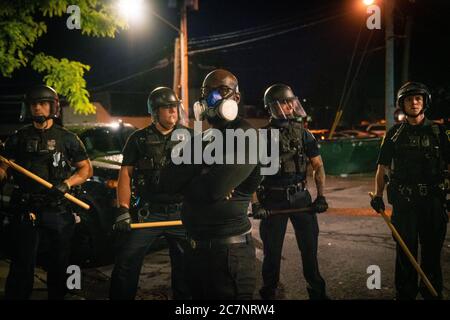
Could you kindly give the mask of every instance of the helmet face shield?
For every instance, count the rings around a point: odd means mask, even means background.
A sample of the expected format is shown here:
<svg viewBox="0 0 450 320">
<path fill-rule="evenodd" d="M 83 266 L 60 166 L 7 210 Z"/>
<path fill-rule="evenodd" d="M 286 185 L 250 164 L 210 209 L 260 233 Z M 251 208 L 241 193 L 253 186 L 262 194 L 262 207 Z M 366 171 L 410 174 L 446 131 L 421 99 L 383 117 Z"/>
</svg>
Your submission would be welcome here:
<svg viewBox="0 0 450 320">
<path fill-rule="evenodd" d="M 272 117 L 276 119 L 290 119 L 303 118 L 307 116 L 307 115 L 298 98 L 294 97 L 295 98 L 291 98 L 279 101 L 276 101 L 270 104 L 269 105 L 270 112 Z"/>
</svg>

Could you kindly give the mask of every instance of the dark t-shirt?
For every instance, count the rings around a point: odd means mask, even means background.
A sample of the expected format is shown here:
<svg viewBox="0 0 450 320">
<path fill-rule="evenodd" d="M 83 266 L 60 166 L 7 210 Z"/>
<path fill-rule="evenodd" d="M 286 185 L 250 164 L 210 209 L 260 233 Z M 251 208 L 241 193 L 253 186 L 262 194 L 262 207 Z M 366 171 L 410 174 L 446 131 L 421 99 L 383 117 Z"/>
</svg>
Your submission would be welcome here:
<svg viewBox="0 0 450 320">
<path fill-rule="evenodd" d="M 44 130 L 37 129 L 32 125 L 25 126 L 8 138 L 5 144 L 4 157 L 15 160 L 15 162 L 53 184 L 61 182 L 61 179 L 53 179 L 51 172 L 54 164 L 59 163 L 63 168 L 67 168 L 67 173 L 71 172 L 69 167 L 76 163 L 88 159 L 88 156 L 85 147 L 77 135 L 54 123 L 51 128 Z M 14 177 L 16 182 L 23 191 L 38 192 L 44 190 L 45 188 L 24 175 L 14 171 Z M 57 155 L 59 151 L 62 155 Z"/>
<path fill-rule="evenodd" d="M 392 160 L 395 154 L 395 145 L 391 138 L 396 134 L 402 123 L 399 123 L 390 128 L 383 139 L 380 150 L 378 159 L 377 164 L 381 165 L 390 166 Z M 439 126 L 440 130 L 440 143 L 444 160 L 447 162 L 447 166 L 450 162 L 450 131 L 446 131 L 443 126 Z M 401 135 L 409 134 L 407 132 L 417 126 L 412 126 L 407 123 L 403 127 Z M 421 129 L 424 126 L 430 126 L 434 123 L 426 119 L 422 124 L 418 125 Z M 419 129 L 419 127 L 416 128 Z"/>
<path fill-rule="evenodd" d="M 170 171 L 172 183 L 170 187 L 182 191 L 185 196 L 182 214 L 183 223 L 189 235 L 196 239 L 202 239 L 221 238 L 245 233 L 251 229 L 251 225 L 247 215 L 248 206 L 252 195 L 262 181 L 259 165 L 247 162 L 243 164 L 227 164 L 197 165 L 193 164 L 173 165 Z M 227 129 L 256 130 L 245 120 L 239 118 L 227 125 Z M 247 141 L 245 151 L 245 158 L 248 159 L 250 150 Z M 231 200 L 225 198 L 234 190 Z M 225 144 L 225 137 L 223 143 Z"/>
<path fill-rule="evenodd" d="M 308 158 L 313 158 L 320 155 L 320 153 L 317 140 L 316 139 L 313 135 L 308 129 L 304 129 L 304 133 L 303 135 L 305 147 L 305 153 Z"/>
</svg>

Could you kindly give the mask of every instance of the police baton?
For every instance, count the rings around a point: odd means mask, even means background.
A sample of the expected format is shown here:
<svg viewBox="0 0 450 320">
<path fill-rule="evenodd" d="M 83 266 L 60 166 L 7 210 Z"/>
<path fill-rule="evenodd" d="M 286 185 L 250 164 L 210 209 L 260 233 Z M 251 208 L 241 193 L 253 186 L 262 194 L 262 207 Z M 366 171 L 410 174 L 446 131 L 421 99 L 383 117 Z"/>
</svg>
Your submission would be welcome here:
<svg viewBox="0 0 450 320">
<path fill-rule="evenodd" d="M 178 226 L 182 225 L 182 221 L 180 220 L 173 220 L 171 221 L 150 222 L 144 223 L 133 223 L 130 225 L 132 230 L 133 229 L 149 228 L 156 227 L 163 227 Z M 291 209 L 270 210 L 270 215 L 289 214 L 295 213 L 310 212 L 314 212 L 312 208 L 310 207 L 305 207 L 307 208 Z M 248 217 L 252 217 L 254 215 L 250 214 L 249 213 Z"/>
<path fill-rule="evenodd" d="M 182 221 L 180 220 L 173 220 L 171 221 L 160 221 L 156 222 L 138 223 L 134 223 L 130 224 L 132 230 L 133 229 L 149 228 L 156 227 L 163 227 L 178 226 L 182 225 Z"/>
<path fill-rule="evenodd" d="M 437 297 L 438 294 L 414 257 L 411 253 L 407 246 L 394 226 L 391 222 L 389 217 L 386 214 L 384 210 L 381 210 L 380 213 L 388 226 L 392 232 L 394 237 L 410 261 L 413 266 L 419 274 L 428 289 L 433 296 Z M 369 196 L 373 199 L 375 195 L 371 192 L 369 192 Z"/>
<path fill-rule="evenodd" d="M 288 209 L 284 209 L 266 210 L 269 212 L 269 216 L 276 215 L 292 214 L 299 213 L 312 213 L 316 211 L 311 207 L 306 207 L 304 208 L 298 208 Z M 247 216 L 249 217 L 253 217 L 253 215 L 252 213 Z"/>
<path fill-rule="evenodd" d="M 31 172 L 19 165 L 12 161 L 7 159 L 0 155 L 0 160 L 15 170 L 23 174 L 49 189 L 50 189 L 54 188 L 52 184 Z M 66 199 L 86 210 L 90 210 L 90 206 L 86 203 L 80 200 L 72 195 L 68 193 L 65 193 L 64 196 Z"/>
</svg>

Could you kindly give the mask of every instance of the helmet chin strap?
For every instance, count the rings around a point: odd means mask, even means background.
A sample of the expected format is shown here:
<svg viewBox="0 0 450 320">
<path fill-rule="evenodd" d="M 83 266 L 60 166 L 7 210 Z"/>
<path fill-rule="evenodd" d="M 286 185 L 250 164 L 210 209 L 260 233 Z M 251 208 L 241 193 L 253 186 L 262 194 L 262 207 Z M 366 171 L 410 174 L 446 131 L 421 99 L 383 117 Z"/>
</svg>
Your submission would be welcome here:
<svg viewBox="0 0 450 320">
<path fill-rule="evenodd" d="M 44 116 L 33 116 L 32 119 L 32 121 L 37 123 L 42 124 L 48 120 L 48 118 Z"/>
<path fill-rule="evenodd" d="M 48 120 L 52 119 L 52 117 L 50 116 L 34 116 L 33 118 L 32 116 L 32 121 L 41 125 L 44 124 L 45 124 L 43 128 L 43 129 L 47 129 L 48 127 Z"/>
<path fill-rule="evenodd" d="M 418 117 L 424 113 L 424 109 L 422 108 L 420 112 L 416 115 L 411 115 L 406 112 L 406 109 L 403 110 L 403 111 L 407 117 L 413 118 L 417 118 Z"/>
</svg>

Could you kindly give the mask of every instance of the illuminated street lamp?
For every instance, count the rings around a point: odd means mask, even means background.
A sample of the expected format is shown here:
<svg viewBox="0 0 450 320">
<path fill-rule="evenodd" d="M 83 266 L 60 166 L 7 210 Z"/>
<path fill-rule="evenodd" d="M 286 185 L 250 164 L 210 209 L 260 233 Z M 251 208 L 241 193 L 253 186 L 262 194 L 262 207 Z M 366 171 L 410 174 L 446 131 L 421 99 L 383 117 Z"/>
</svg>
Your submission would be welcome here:
<svg viewBox="0 0 450 320">
<path fill-rule="evenodd" d="M 143 22 L 142 21 L 144 16 L 143 13 L 144 13 L 143 6 L 143 0 L 119 0 L 118 4 L 118 9 L 119 13 L 123 16 L 127 23 L 133 23 L 131 24 Z"/>
<path fill-rule="evenodd" d="M 188 60 L 187 33 L 186 10 L 187 6 L 196 10 L 198 9 L 198 3 L 195 1 L 183 1 L 181 8 L 181 15 L 180 28 L 179 28 L 158 14 L 153 10 L 149 10 L 151 14 L 176 31 L 179 36 L 179 52 L 181 71 L 178 78 L 174 70 L 174 79 L 177 84 L 173 89 L 178 92 L 181 91 L 181 98 L 186 108 L 187 108 L 189 103 L 188 96 Z M 144 0 L 119 0 L 118 5 L 119 13 L 125 18 L 128 23 L 141 23 L 144 15 Z M 177 45 L 175 45 L 175 50 L 177 50 Z"/>
<path fill-rule="evenodd" d="M 363 4 L 367 6 L 370 6 L 374 4 L 376 2 L 373 0 L 363 0 Z"/>
</svg>

